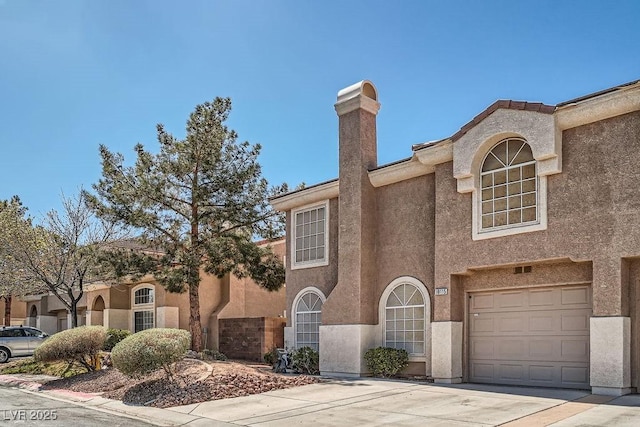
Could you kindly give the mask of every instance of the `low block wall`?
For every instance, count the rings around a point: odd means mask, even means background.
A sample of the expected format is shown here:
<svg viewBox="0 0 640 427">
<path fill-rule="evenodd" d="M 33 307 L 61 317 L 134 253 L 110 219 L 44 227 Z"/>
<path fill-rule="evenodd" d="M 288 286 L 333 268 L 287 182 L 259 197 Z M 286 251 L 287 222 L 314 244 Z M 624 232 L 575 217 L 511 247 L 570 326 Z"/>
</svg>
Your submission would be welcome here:
<svg viewBox="0 0 640 427">
<path fill-rule="evenodd" d="M 219 350 L 229 358 L 256 361 L 262 361 L 264 354 L 274 347 L 280 348 L 284 347 L 284 327 L 286 324 L 286 318 L 276 318 L 261 317 L 257 318 L 241 318 L 219 319 Z"/>
</svg>

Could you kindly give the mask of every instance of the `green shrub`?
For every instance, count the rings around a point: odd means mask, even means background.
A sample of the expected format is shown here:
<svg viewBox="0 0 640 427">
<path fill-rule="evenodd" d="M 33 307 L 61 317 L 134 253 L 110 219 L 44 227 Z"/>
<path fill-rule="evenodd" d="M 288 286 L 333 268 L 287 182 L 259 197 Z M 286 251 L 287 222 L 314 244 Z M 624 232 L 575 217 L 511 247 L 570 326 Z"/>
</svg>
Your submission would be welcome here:
<svg viewBox="0 0 640 427">
<path fill-rule="evenodd" d="M 42 375 L 48 375 L 65 378 L 86 372 L 86 368 L 80 365 L 76 362 L 70 363 L 66 361 L 42 362 L 37 362 L 31 357 L 21 359 L 17 360 L 6 366 L 0 366 L 0 374 L 19 374 Z"/>
<path fill-rule="evenodd" d="M 263 359 L 265 363 L 271 365 L 271 366 L 275 366 L 278 360 L 279 356 L 279 354 L 276 347 L 272 347 L 270 351 L 264 354 Z"/>
<path fill-rule="evenodd" d="M 204 349 L 202 353 L 208 360 L 214 360 L 225 361 L 229 358 L 223 353 L 217 350 L 208 349 Z"/>
<path fill-rule="evenodd" d="M 75 328 L 66 330 L 56 333 L 48 338 L 35 350 L 34 359 L 37 362 L 50 362 L 63 360 L 71 364 L 76 361 L 89 371 L 95 370 L 100 352 L 104 344 L 106 336 L 106 331 L 104 327 L 100 326 L 82 326 Z"/>
<path fill-rule="evenodd" d="M 319 373 L 319 353 L 311 347 L 305 346 L 293 351 L 291 355 L 292 365 L 293 369 L 298 373 L 309 374 L 315 375 Z"/>
<path fill-rule="evenodd" d="M 111 351 L 115 346 L 118 343 L 131 334 L 131 332 L 127 330 L 110 328 L 107 331 L 107 337 L 104 343 L 103 350 L 107 351 Z"/>
<path fill-rule="evenodd" d="M 191 344 L 190 332 L 179 329 L 170 329 L 156 328 L 144 330 L 129 336 L 118 343 L 113 349 L 111 355 L 113 365 L 125 375 L 138 378 L 149 374 L 161 368 L 165 371 L 168 379 L 173 379 L 172 365 L 179 360 L 183 359 Z"/>
<path fill-rule="evenodd" d="M 368 368 L 374 376 L 390 377 L 396 375 L 408 366 L 408 353 L 403 349 L 398 349 L 386 347 L 377 347 L 366 351 L 364 357 Z"/>
</svg>

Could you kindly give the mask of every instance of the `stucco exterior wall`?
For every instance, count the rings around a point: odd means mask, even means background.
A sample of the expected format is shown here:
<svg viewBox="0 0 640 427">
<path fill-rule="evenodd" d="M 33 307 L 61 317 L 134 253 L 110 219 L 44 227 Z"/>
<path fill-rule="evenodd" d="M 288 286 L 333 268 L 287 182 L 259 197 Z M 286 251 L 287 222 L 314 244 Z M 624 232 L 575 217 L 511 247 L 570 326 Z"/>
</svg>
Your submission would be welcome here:
<svg viewBox="0 0 640 427">
<path fill-rule="evenodd" d="M 471 195 L 457 193 L 451 162 L 436 166 L 436 222 L 435 285 L 451 287 L 449 295 L 436 299 L 435 320 L 462 320 L 463 313 L 460 306 L 460 287 L 450 281 L 451 275 L 464 274 L 470 269 L 494 265 L 515 265 L 557 259 L 592 261 L 594 316 L 613 316 L 628 315 L 628 287 L 623 284 L 621 257 L 640 255 L 640 200 L 637 196 L 640 180 L 635 160 L 640 150 L 640 113 L 636 112 L 564 131 L 563 137 L 563 173 L 548 177 L 548 230 L 479 241 L 471 241 Z"/>
<path fill-rule="evenodd" d="M 16 298 L 12 298 L 12 303 L 11 307 L 12 313 L 12 317 L 16 317 L 21 318 L 27 317 L 26 305 L 25 303 L 20 301 Z"/>
<path fill-rule="evenodd" d="M 66 306 L 55 296 L 51 295 L 46 296 L 42 299 L 47 299 L 47 312 L 52 313 L 61 310 L 67 310 Z M 77 308 L 86 308 L 87 298 L 87 293 L 85 292 L 80 299 L 77 304 Z M 46 314 L 45 312 L 41 314 Z"/>
<path fill-rule="evenodd" d="M 630 375 L 631 385 L 636 388 L 640 387 L 640 333 L 637 332 L 640 331 L 640 258 L 635 258 L 631 259 L 627 259 L 628 265 L 630 291 L 629 294 L 631 335 L 630 340 L 630 353 L 631 357 L 630 364 Z"/>
<path fill-rule="evenodd" d="M 108 308 L 115 309 L 127 310 L 131 308 L 130 285 L 126 284 L 121 284 L 110 287 L 108 294 L 108 298 L 104 298 Z"/>
<path fill-rule="evenodd" d="M 105 308 L 110 307 L 111 300 L 110 296 L 111 288 L 102 288 L 97 290 L 87 291 L 87 310 L 100 310 Z M 102 297 L 102 302 L 104 302 L 104 307 L 101 307 L 102 303 L 99 302 L 98 297 Z"/>
<path fill-rule="evenodd" d="M 435 235 L 434 224 L 435 207 L 434 202 L 435 183 L 433 173 L 376 189 L 378 222 L 376 230 L 376 260 L 377 280 L 373 305 L 376 311 L 374 323 L 378 323 L 378 302 L 386 287 L 395 279 L 401 276 L 411 276 L 421 281 L 427 288 L 433 300 L 434 285 L 433 280 L 434 239 Z"/>
<path fill-rule="evenodd" d="M 17 297 L 13 297 L 11 305 L 11 324 L 20 324 L 24 323 L 27 316 L 27 303 L 21 300 Z M 4 315 L 6 304 L 5 300 L 2 298 L 0 298 L 0 325 L 4 325 Z"/>
<path fill-rule="evenodd" d="M 292 305 L 295 298 L 300 291 L 309 286 L 313 286 L 319 289 L 324 293 L 325 297 L 329 295 L 337 284 L 338 278 L 338 226 L 339 218 L 338 199 L 331 199 L 329 203 L 329 265 L 323 266 L 291 270 L 291 263 L 292 258 L 291 249 L 291 243 L 290 238 L 293 234 L 291 229 L 292 223 L 291 212 L 287 212 L 287 219 L 286 270 L 287 285 L 286 295 L 287 319 L 287 326 L 292 326 L 291 321 Z"/>
</svg>

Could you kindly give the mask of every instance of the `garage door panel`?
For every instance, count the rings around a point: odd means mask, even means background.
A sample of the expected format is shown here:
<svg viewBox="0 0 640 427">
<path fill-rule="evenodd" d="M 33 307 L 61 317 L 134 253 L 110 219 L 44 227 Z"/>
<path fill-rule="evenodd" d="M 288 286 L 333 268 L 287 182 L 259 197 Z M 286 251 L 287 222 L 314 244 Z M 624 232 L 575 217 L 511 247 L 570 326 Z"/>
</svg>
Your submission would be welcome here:
<svg viewBox="0 0 640 427">
<path fill-rule="evenodd" d="M 548 365 L 534 364 L 529 366 L 530 380 L 533 381 L 551 383 L 554 381 L 554 371 L 557 369 L 552 365 Z"/>
<path fill-rule="evenodd" d="M 590 293 L 588 288 L 569 288 L 565 289 L 560 289 L 561 297 L 561 303 L 563 306 L 572 305 L 586 305 L 590 306 Z"/>
<path fill-rule="evenodd" d="M 578 310 L 557 310 L 525 311 L 518 313 L 509 312 L 481 313 L 476 313 L 469 318 L 471 333 L 478 336 L 484 335 L 488 336 L 511 335 L 515 333 L 524 333 L 530 335 L 589 335 L 589 321 L 591 313 L 591 309 L 582 309 Z"/>
<path fill-rule="evenodd" d="M 508 381 L 518 380 L 520 381 L 525 380 L 525 368 L 522 364 L 510 363 L 507 363 L 499 365 L 499 374 L 498 378 Z"/>
<path fill-rule="evenodd" d="M 514 292 L 505 292 L 499 293 L 496 297 L 496 306 L 498 309 L 513 308 L 521 308 L 527 306 L 526 293 L 522 291 L 516 291 Z"/>
<path fill-rule="evenodd" d="M 560 351 L 558 343 L 551 339 L 529 339 L 528 342 L 529 351 L 527 360 L 544 361 L 549 361 L 558 360 L 558 356 L 560 353 Z"/>
<path fill-rule="evenodd" d="M 570 311 L 562 313 L 560 325 L 561 325 L 561 331 L 566 332 L 588 332 L 589 328 L 590 311 L 584 310 L 574 311 Z"/>
<path fill-rule="evenodd" d="M 520 316 L 514 316 L 513 314 L 509 314 L 504 316 L 498 316 L 498 330 L 501 332 L 507 332 L 511 333 L 516 332 L 524 332 L 526 329 L 526 324 L 525 326 L 526 319 L 524 319 Z"/>
<path fill-rule="evenodd" d="M 473 363 L 470 368 L 473 376 L 479 380 L 477 381 L 484 382 L 491 382 L 495 376 L 494 371 L 494 364 L 490 363 Z"/>
<path fill-rule="evenodd" d="M 497 354 L 497 358 L 505 360 L 522 360 L 526 358 L 526 353 L 528 346 L 521 338 L 512 338 L 510 339 L 504 339 L 500 340 L 496 343 L 498 350 Z"/>
<path fill-rule="evenodd" d="M 472 340 L 470 343 L 470 353 L 474 359 L 480 360 L 489 359 L 495 359 L 496 357 L 494 350 L 495 349 L 493 340 Z"/>
<path fill-rule="evenodd" d="M 566 339 L 561 341 L 561 353 L 560 355 L 563 360 L 569 360 L 579 362 L 588 362 L 589 358 L 589 341 L 588 337 L 585 337 L 581 339 Z"/>
<path fill-rule="evenodd" d="M 526 289 L 515 291 L 502 291 L 473 294 L 469 306 L 469 351 L 470 381 L 479 382 L 576 388 L 589 388 L 589 322 L 591 314 L 591 298 L 589 285 L 582 286 Z M 482 304 L 473 304 L 479 296 Z"/>
<path fill-rule="evenodd" d="M 495 332 L 494 319 L 493 315 L 480 318 L 474 318 L 471 323 L 471 327 L 473 332 L 479 334 L 486 332 L 491 333 Z"/>
<path fill-rule="evenodd" d="M 471 366 L 471 374 L 476 382 L 494 383 L 514 385 L 526 385 L 546 387 L 585 388 L 585 384 L 589 383 L 589 372 L 587 368 L 583 366 L 562 366 L 557 364 L 532 362 L 515 363 L 511 362 L 503 362 L 499 363 L 473 363 Z"/>
<path fill-rule="evenodd" d="M 542 312 L 536 313 L 529 314 L 529 332 L 550 333 L 554 331 L 554 317 L 552 312 Z"/>
<path fill-rule="evenodd" d="M 572 286 L 570 287 L 546 288 L 539 288 L 527 289 L 520 291 L 498 291 L 488 294 L 479 294 L 475 295 L 469 307 L 472 312 L 479 312 L 486 311 L 490 312 L 501 311 L 517 311 L 521 309 L 534 310 L 580 309 L 578 308 L 591 309 L 592 304 L 590 288 L 582 286 Z"/>
<path fill-rule="evenodd" d="M 546 307 L 546 308 L 554 306 L 555 302 L 554 293 L 552 289 L 545 289 L 543 290 L 531 290 L 529 293 L 529 306 L 532 307 Z"/>
<path fill-rule="evenodd" d="M 554 337 L 536 337 L 532 339 L 521 337 L 514 337 L 510 339 L 500 338 L 490 339 L 484 338 L 474 338 L 470 340 L 470 359 L 487 362 L 492 360 L 499 361 L 515 360 L 520 361 L 559 362 L 588 362 L 589 354 L 589 343 L 587 338 L 565 340 Z"/>
<path fill-rule="evenodd" d="M 479 295 L 475 298 L 472 301 L 471 309 L 474 311 L 477 311 L 485 309 L 494 309 L 494 298 L 493 294 L 485 294 L 483 295 Z"/>
<path fill-rule="evenodd" d="M 587 367 L 581 366 L 563 366 L 561 370 L 561 378 L 563 383 L 569 384 L 573 384 L 581 386 L 589 383 L 589 371 Z"/>
</svg>

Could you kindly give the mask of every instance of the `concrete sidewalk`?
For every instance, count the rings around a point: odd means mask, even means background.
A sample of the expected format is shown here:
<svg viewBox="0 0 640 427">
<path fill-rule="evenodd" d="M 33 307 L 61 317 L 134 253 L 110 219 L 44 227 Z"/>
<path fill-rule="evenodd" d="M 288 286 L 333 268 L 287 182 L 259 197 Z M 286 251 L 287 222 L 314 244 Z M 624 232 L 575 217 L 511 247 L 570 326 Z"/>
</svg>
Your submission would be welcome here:
<svg viewBox="0 0 640 427">
<path fill-rule="evenodd" d="M 630 395 L 616 398 L 592 395 L 583 391 L 475 385 L 469 384 L 445 386 L 412 382 L 370 379 L 343 380 L 331 379 L 321 383 L 244 397 L 206 402 L 167 409 L 132 406 L 91 394 L 75 393 L 61 390 L 43 391 L 37 393 L 99 410 L 125 414 L 162 426 L 184 425 L 193 426 L 287 426 L 291 425 L 338 426 L 499 426 L 635 426 L 640 425 L 640 395 Z M 0 384 L 19 385 L 19 376 L 0 376 Z M 26 382 L 34 390 L 35 379 L 30 377 Z"/>
</svg>

